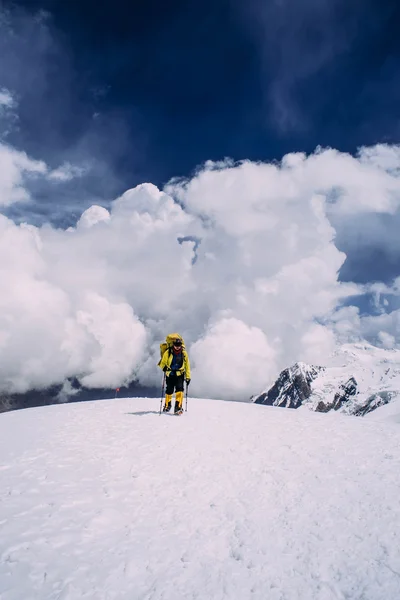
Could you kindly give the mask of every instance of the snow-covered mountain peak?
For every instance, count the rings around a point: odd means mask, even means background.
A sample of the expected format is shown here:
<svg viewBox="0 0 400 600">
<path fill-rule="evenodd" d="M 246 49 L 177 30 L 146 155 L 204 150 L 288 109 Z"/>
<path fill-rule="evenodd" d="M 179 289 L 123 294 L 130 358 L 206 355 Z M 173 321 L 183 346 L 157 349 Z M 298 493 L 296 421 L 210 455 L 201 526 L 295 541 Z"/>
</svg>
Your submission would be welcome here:
<svg viewBox="0 0 400 600">
<path fill-rule="evenodd" d="M 296 408 L 300 407 L 305 399 L 308 398 L 311 392 L 311 383 L 316 378 L 323 367 L 312 366 L 302 362 L 298 362 L 281 372 L 276 382 L 272 387 L 253 399 L 257 404 L 264 404 L 276 406 L 283 406 L 289 408 Z"/>
<path fill-rule="evenodd" d="M 400 366 L 400 350 L 396 349 L 387 349 L 374 346 L 366 342 L 358 343 L 350 343 L 344 344 L 334 351 L 331 356 L 327 356 L 327 366 L 337 366 L 340 364 L 347 365 L 350 363 L 367 364 L 369 365 L 377 363 L 386 364 L 384 363 L 394 364 Z"/>
<path fill-rule="evenodd" d="M 345 344 L 327 358 L 324 366 L 308 365 L 300 362 L 282 371 L 274 385 L 253 399 L 256 403 L 297 408 L 302 405 L 319 412 L 327 412 L 333 409 L 342 411 L 348 414 L 363 415 L 387 403 L 400 394 L 400 351 L 379 348 L 367 343 Z"/>
<path fill-rule="evenodd" d="M 320 367 L 316 367 L 308 364 L 304 362 L 298 361 L 293 366 L 288 368 L 289 376 L 293 378 L 299 375 L 302 375 L 308 378 L 313 379 L 317 372 L 319 371 Z"/>
</svg>

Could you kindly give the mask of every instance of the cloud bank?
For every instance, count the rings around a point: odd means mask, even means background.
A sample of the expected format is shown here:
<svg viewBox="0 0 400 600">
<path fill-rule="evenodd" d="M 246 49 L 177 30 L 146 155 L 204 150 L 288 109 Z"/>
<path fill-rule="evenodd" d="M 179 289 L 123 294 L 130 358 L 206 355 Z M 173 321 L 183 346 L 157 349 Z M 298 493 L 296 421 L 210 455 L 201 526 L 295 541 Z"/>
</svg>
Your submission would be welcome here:
<svg viewBox="0 0 400 600">
<path fill-rule="evenodd" d="M 386 215 L 398 220 L 400 197 L 400 147 L 380 145 L 362 149 L 356 157 L 330 149 L 318 149 L 310 156 L 300 153 L 288 154 L 278 163 L 206 163 L 191 180 L 172 181 L 163 191 L 148 182 L 133 188 L 112 202 L 110 210 L 94 205 L 83 213 L 74 226 L 65 230 L 46 225 L 17 224 L 0 214 L 0 392 L 19 392 L 44 388 L 76 377 L 86 387 L 116 387 L 135 380 L 145 385 L 159 384 L 159 344 L 168 332 L 177 330 L 183 334 L 193 362 L 193 394 L 243 400 L 271 382 L 279 370 L 296 360 L 322 362 L 339 343 L 365 338 L 384 347 L 400 347 L 399 278 L 391 284 L 358 285 L 340 281 L 339 273 L 347 257 L 336 245 L 337 237 L 356 236 L 358 229 L 350 230 L 347 223 L 357 221 L 361 230 L 365 219 Z M 55 170 L 4 143 L 0 145 L 0 208 L 27 200 L 26 178 L 46 178 L 53 187 L 66 177 L 79 177 L 82 168 L 65 163 Z M 364 316 L 352 300 L 357 297 L 374 298 L 374 313 Z M 381 244 L 399 244 L 397 239 L 380 239 Z"/>
</svg>

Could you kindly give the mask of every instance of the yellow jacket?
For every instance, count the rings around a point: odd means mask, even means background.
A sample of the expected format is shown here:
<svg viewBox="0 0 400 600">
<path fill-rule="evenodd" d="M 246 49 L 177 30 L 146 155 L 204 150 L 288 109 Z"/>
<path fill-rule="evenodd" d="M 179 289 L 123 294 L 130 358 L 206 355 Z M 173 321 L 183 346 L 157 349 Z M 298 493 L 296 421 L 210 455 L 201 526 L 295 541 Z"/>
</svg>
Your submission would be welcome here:
<svg viewBox="0 0 400 600">
<path fill-rule="evenodd" d="M 180 375 L 185 374 L 185 379 L 191 379 L 190 363 L 188 355 L 185 349 L 182 347 L 183 361 L 182 368 L 175 373 L 180 376 Z M 163 371 L 166 366 L 167 368 L 166 373 L 167 377 L 170 373 L 169 369 L 170 369 L 173 358 L 173 352 L 171 349 L 167 349 L 164 353 L 161 360 L 158 365 Z"/>
</svg>

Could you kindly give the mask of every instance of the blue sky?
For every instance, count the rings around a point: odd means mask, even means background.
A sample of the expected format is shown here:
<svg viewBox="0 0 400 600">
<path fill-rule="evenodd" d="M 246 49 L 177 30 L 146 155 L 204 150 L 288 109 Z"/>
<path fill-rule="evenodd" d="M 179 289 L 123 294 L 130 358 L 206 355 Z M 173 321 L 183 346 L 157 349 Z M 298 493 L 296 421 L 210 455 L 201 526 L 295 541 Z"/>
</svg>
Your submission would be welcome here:
<svg viewBox="0 0 400 600">
<path fill-rule="evenodd" d="M 78 146 L 83 156 L 98 152 L 115 175 L 115 181 L 107 183 L 104 196 L 147 179 L 160 186 L 174 176 L 186 176 L 208 159 L 278 159 L 291 150 L 313 151 L 318 144 L 352 152 L 362 145 L 400 140 L 399 114 L 400 86 L 398 75 L 400 48 L 397 25 L 400 18 L 400 9 L 397 0 L 310 0 L 300 3 L 291 0 L 273 1 L 205 0 L 131 2 L 119 0 L 101 2 L 101 7 L 97 1 L 13 0 L 10 18 L 15 34 L 2 37 L 3 85 L 21 94 L 19 113 L 21 127 L 10 136 L 10 141 L 45 160 Z"/>
</svg>

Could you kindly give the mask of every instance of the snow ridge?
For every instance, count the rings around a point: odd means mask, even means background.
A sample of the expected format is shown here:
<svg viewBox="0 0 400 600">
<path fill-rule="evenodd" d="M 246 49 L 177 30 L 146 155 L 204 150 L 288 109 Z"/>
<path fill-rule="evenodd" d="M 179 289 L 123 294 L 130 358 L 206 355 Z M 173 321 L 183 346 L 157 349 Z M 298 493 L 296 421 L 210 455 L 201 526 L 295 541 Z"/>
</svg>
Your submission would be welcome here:
<svg viewBox="0 0 400 600">
<path fill-rule="evenodd" d="M 188 410 L 181 418 L 158 414 L 159 399 L 129 399 L 57 405 L 0 414 L 0 600 L 283 600 L 397 600 L 400 596 L 400 498 L 399 493 L 400 453 L 400 426 L 373 422 L 366 419 L 349 419 L 333 412 L 331 418 L 304 410 L 290 411 L 244 403 L 189 399 Z M 293 379 L 309 370 L 302 365 L 290 371 Z"/>
</svg>

